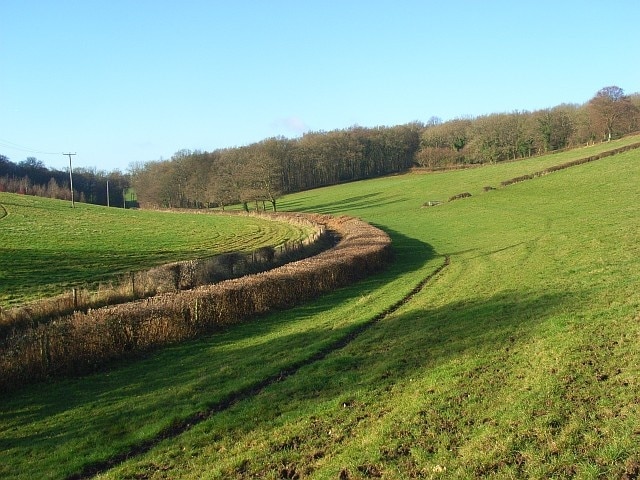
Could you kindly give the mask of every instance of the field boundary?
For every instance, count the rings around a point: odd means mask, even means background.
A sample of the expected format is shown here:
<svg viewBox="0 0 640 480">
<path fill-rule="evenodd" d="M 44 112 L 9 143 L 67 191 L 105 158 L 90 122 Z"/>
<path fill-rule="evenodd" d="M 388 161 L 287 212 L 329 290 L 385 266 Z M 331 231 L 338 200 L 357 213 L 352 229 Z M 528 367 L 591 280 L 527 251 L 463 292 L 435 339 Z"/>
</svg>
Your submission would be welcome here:
<svg viewBox="0 0 640 480">
<path fill-rule="evenodd" d="M 229 216 L 252 216 L 309 228 L 311 232 L 305 239 L 285 241 L 277 245 L 260 247 L 250 252 L 230 251 L 199 259 L 178 261 L 156 266 L 148 269 L 124 273 L 93 288 L 88 285 L 72 287 L 63 293 L 6 309 L 0 308 L 0 344 L 10 333 L 48 323 L 77 312 L 86 312 L 90 309 L 116 305 L 151 297 L 163 293 L 176 292 L 261 272 L 317 254 L 335 244 L 336 240 L 331 233 L 327 232 L 324 225 L 315 223 L 303 214 L 291 213 L 225 213 L 214 214 Z"/>
<path fill-rule="evenodd" d="M 391 306 L 353 329 L 344 336 L 305 359 L 301 360 L 278 372 L 240 390 L 231 393 L 223 399 L 211 405 L 205 410 L 175 422 L 152 438 L 132 446 L 127 451 L 116 455 L 107 460 L 88 465 L 79 473 L 69 476 L 66 480 L 85 480 L 105 472 L 130 459 L 148 452 L 162 441 L 174 438 L 188 431 L 200 423 L 244 400 L 259 394 L 271 385 L 284 380 L 296 374 L 303 368 L 309 366 L 346 347 L 360 335 L 394 313 L 409 302 L 412 298 L 425 288 L 428 283 L 450 265 L 450 256 L 445 256 L 442 264 L 419 282 L 408 294 Z"/>
<path fill-rule="evenodd" d="M 311 221 L 325 225 L 325 229 L 337 232 L 341 238 L 335 246 L 312 257 L 290 263 L 265 272 L 178 292 L 162 294 L 138 301 L 75 313 L 52 322 L 13 333 L 0 342 L 0 387 L 5 391 L 55 376 L 81 374 L 101 369 L 109 362 L 116 359 L 135 356 L 162 346 L 197 337 L 225 326 L 242 322 L 274 310 L 289 308 L 303 303 L 322 294 L 352 283 L 384 268 L 391 261 L 391 239 L 383 231 L 358 219 L 315 214 L 307 216 Z"/>
<path fill-rule="evenodd" d="M 533 179 L 558 171 L 587 163 L 628 151 L 640 148 L 640 142 L 639 142 L 610 150 L 594 155 L 567 162 L 540 170 L 533 173 L 512 178 L 501 182 L 501 186 L 505 187 L 517 183 Z"/>
</svg>

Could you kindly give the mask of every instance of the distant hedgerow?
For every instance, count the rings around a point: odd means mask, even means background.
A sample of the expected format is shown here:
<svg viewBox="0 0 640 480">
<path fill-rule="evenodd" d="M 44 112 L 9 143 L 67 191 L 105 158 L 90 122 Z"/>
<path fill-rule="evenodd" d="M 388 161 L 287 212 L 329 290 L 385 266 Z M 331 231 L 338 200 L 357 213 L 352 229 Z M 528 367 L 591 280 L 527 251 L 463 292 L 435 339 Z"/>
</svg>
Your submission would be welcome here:
<svg viewBox="0 0 640 480">
<path fill-rule="evenodd" d="M 635 143 L 630 145 L 625 146 L 591 156 L 567 162 L 546 168 L 546 169 L 529 174 L 516 177 L 501 182 L 502 187 L 543 176 L 553 172 L 580 165 L 628 151 L 635 149 L 640 148 L 640 143 Z"/>
<path fill-rule="evenodd" d="M 470 197 L 472 196 L 471 193 L 467 192 L 463 192 L 463 193 L 458 194 L 450 197 L 448 200 L 450 202 L 459 199 Z"/>
</svg>

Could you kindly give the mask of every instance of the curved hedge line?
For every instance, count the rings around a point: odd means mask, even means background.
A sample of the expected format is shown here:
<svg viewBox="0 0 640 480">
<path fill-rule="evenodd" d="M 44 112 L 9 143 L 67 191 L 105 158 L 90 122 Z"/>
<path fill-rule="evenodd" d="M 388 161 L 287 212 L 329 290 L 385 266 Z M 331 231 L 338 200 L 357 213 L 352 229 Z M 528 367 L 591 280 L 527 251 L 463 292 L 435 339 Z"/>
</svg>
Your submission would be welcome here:
<svg viewBox="0 0 640 480">
<path fill-rule="evenodd" d="M 130 303 L 76 313 L 53 322 L 11 335 L 0 346 L 0 389 L 6 391 L 11 388 L 52 376 L 83 373 L 94 370 L 114 359 L 136 354 L 212 331 L 219 327 L 244 321 L 272 310 L 292 307 L 321 294 L 356 281 L 385 267 L 391 259 L 391 241 L 387 234 L 364 222 L 354 218 L 311 215 L 311 220 L 338 234 L 340 239 L 336 246 L 313 257 L 290 263 L 266 272 L 179 292 L 163 294 Z"/>
<path fill-rule="evenodd" d="M 335 240 L 324 226 L 313 222 L 306 216 L 301 214 L 229 213 L 217 213 L 217 215 L 256 216 L 269 218 L 273 220 L 308 228 L 312 231 L 309 236 L 302 240 L 287 241 L 277 246 L 263 246 L 251 252 L 228 252 L 201 259 L 174 262 L 139 271 L 133 271 L 101 284 L 96 289 L 89 286 L 73 288 L 67 292 L 4 310 L 0 308 L 0 343 L 13 332 L 37 327 L 76 312 L 129 302 L 165 293 L 180 291 L 261 272 L 314 255 L 334 244 Z"/>
</svg>

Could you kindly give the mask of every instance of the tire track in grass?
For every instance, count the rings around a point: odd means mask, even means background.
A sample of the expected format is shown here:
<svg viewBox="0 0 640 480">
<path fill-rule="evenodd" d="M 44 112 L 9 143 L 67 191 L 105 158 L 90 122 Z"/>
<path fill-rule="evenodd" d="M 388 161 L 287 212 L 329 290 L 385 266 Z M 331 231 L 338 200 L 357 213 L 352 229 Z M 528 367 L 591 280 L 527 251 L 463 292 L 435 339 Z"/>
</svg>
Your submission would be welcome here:
<svg viewBox="0 0 640 480">
<path fill-rule="evenodd" d="M 225 398 L 211 405 L 206 409 L 174 423 L 161 431 L 152 438 L 131 446 L 129 449 L 106 460 L 87 465 L 80 472 L 67 477 L 67 480 L 81 480 L 88 479 L 105 472 L 128 460 L 146 453 L 163 441 L 177 437 L 202 422 L 242 401 L 259 394 L 269 386 L 293 376 L 302 368 L 324 359 L 329 355 L 342 349 L 355 340 L 358 336 L 395 312 L 410 301 L 416 295 L 435 277 L 450 264 L 450 258 L 447 254 L 439 267 L 424 278 L 406 295 L 394 304 L 352 330 L 348 334 L 323 348 L 313 355 L 292 364 L 288 367 L 254 384 L 230 394 Z"/>
<path fill-rule="evenodd" d="M 0 203 L 0 220 L 5 218 L 8 216 L 8 212 L 2 203 L 1 205 Z"/>
</svg>

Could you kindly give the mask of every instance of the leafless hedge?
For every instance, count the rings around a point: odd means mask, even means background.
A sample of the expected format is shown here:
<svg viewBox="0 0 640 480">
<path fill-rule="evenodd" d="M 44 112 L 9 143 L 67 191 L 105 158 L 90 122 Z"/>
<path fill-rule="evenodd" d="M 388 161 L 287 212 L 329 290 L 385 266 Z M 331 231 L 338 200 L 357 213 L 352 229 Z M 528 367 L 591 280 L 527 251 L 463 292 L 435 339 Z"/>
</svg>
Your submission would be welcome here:
<svg viewBox="0 0 640 480">
<path fill-rule="evenodd" d="M 640 148 L 640 143 L 635 143 L 633 144 L 618 148 L 591 156 L 563 163 L 558 165 L 552 166 L 540 171 L 529 174 L 516 177 L 501 182 L 501 186 L 506 186 L 521 182 L 546 175 L 550 173 L 597 160 L 635 149 Z"/>
<path fill-rule="evenodd" d="M 464 198 L 467 198 L 473 196 L 468 192 L 465 192 L 451 196 L 448 200 L 449 202 Z"/>
<path fill-rule="evenodd" d="M 0 344 L 0 391 L 52 376 L 81 373 L 93 370 L 114 359 L 141 352 L 210 332 L 222 326 L 238 323 L 273 310 L 291 307 L 336 288 L 349 284 L 383 268 L 390 261 L 391 241 L 384 232 L 359 220 L 346 217 L 337 218 L 315 215 L 312 220 L 341 235 L 340 241 L 332 248 L 312 257 L 290 263 L 266 272 L 182 291 L 167 293 L 129 303 L 76 313 L 50 323 L 15 332 Z"/>
<path fill-rule="evenodd" d="M 306 216 L 299 214 L 259 214 L 276 220 L 299 225 L 312 229 L 310 236 L 303 240 L 289 241 L 274 247 L 269 246 L 261 247 L 251 253 L 229 252 L 208 258 L 169 263 L 143 271 L 129 272 L 109 282 L 104 282 L 95 287 L 74 288 L 62 294 L 32 302 L 23 306 L 0 310 L 0 342 L 15 330 L 32 328 L 78 311 L 84 311 L 127 302 L 164 293 L 193 288 L 263 271 L 316 254 L 332 245 L 333 239 L 323 225 L 314 223 Z"/>
</svg>

